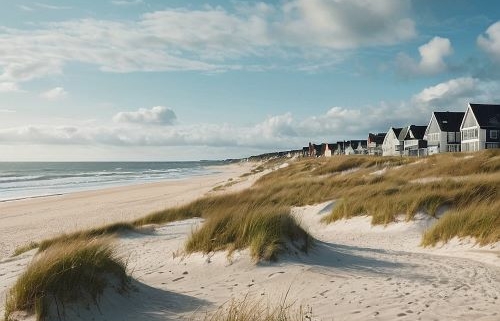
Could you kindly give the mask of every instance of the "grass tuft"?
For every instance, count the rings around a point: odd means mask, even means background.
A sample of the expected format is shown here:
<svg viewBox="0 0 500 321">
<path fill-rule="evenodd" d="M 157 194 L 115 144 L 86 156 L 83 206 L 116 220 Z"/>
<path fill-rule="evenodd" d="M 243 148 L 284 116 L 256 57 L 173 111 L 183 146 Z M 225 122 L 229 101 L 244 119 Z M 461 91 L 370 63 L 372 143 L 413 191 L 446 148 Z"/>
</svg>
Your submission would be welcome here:
<svg viewBox="0 0 500 321">
<path fill-rule="evenodd" d="M 440 242 L 447 242 L 454 237 L 474 237 L 477 242 L 481 245 L 500 241 L 500 201 L 497 201 L 492 204 L 483 203 L 449 211 L 433 226 L 429 230 L 424 233 L 422 241 L 422 246 L 434 246 Z"/>
<path fill-rule="evenodd" d="M 28 311 L 37 315 L 37 320 L 43 320 L 54 307 L 59 311 L 59 306 L 74 301 L 82 296 L 88 295 L 96 302 L 109 282 L 110 276 L 115 278 L 119 283 L 121 287 L 125 287 L 128 281 L 125 269 L 125 264 L 115 256 L 113 250 L 108 241 L 104 240 L 98 240 L 86 241 L 75 241 L 65 244 L 59 244 L 52 246 L 35 258 L 8 293 L 5 310 L 5 320 L 9 320 L 12 313 L 16 311 Z"/>
<path fill-rule="evenodd" d="M 80 231 L 68 234 L 63 234 L 56 237 L 44 240 L 39 243 L 38 247 L 40 252 L 45 250 L 55 244 L 67 244 L 65 243 L 81 240 L 92 240 L 96 238 L 103 237 L 111 236 L 120 233 L 128 232 L 136 230 L 136 228 L 133 224 L 129 223 L 120 222 L 118 223 L 110 224 L 95 228 Z"/>
<path fill-rule="evenodd" d="M 206 321 L 302 321 L 311 320 L 313 317 L 311 308 L 305 308 L 301 306 L 295 309 L 292 304 L 286 303 L 286 297 L 276 306 L 266 303 L 261 300 L 251 301 L 246 297 L 241 300 L 232 300 L 227 304 L 222 306 L 213 313 L 207 314 L 203 320 Z"/>
<path fill-rule="evenodd" d="M 290 208 L 273 205 L 247 206 L 243 204 L 237 208 L 226 210 L 222 210 L 216 214 L 212 214 L 199 230 L 194 232 L 186 243 L 186 251 L 191 252 L 200 251 L 206 253 L 221 250 L 227 250 L 232 251 L 245 248 L 250 248 L 251 255 L 256 261 L 263 260 L 276 260 L 279 253 L 285 251 L 291 242 L 301 250 L 306 252 L 310 245 L 311 239 L 307 232 L 301 228 L 290 214 Z"/>
</svg>

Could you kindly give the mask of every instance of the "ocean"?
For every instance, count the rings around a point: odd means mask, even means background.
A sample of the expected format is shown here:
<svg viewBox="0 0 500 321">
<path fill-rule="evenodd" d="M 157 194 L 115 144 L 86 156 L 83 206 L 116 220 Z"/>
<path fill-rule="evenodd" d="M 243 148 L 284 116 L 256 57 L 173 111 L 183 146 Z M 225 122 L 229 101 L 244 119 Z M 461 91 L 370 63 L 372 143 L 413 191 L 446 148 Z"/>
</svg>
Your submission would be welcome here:
<svg viewBox="0 0 500 321">
<path fill-rule="evenodd" d="M 199 162 L 0 162 L 0 202 L 11 200 L 69 193 L 77 191 L 94 190 L 108 187 L 128 185 L 139 183 L 183 179 L 195 176 L 207 175 L 218 172 L 217 167 L 226 163 L 219 161 L 201 161 Z"/>
</svg>

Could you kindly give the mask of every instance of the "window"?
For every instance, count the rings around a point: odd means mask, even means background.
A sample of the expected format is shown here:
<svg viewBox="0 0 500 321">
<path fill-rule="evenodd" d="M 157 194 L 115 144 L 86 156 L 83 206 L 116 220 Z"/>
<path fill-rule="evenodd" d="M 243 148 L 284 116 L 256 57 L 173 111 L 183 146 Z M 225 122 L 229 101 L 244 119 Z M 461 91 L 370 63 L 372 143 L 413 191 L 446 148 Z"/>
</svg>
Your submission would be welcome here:
<svg viewBox="0 0 500 321">
<path fill-rule="evenodd" d="M 449 142 L 455 142 L 455 133 L 453 132 L 449 132 L 447 133 L 448 139 L 447 137 L 448 141 Z"/>
<path fill-rule="evenodd" d="M 462 140 L 466 140 L 479 138 L 478 137 L 478 129 L 476 128 L 472 128 L 470 129 L 466 129 L 462 130 Z"/>
<path fill-rule="evenodd" d="M 491 139 L 498 139 L 498 130 L 490 130 L 490 135 L 489 135 Z"/>
<path fill-rule="evenodd" d="M 500 143 L 486 143 L 485 148 L 487 149 L 500 148 Z"/>
</svg>

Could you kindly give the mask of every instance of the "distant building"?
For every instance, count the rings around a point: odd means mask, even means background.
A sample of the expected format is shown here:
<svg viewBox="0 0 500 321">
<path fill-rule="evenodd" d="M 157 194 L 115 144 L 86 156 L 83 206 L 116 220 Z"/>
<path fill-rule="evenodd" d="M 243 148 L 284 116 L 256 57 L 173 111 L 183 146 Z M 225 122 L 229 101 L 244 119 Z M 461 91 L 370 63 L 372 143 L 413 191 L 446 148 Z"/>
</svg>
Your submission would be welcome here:
<svg viewBox="0 0 500 321">
<path fill-rule="evenodd" d="M 367 151 L 369 155 L 382 155 L 382 147 L 386 133 L 381 133 L 375 134 L 369 133 L 367 141 Z"/>
<path fill-rule="evenodd" d="M 382 146 L 382 155 L 385 156 L 398 156 L 402 155 L 402 141 L 399 140 L 399 136 L 402 130 L 402 128 L 398 128 L 390 127 L 384 138 L 384 140 Z"/>
<path fill-rule="evenodd" d="M 426 147 L 427 149 L 427 142 L 424 138 L 425 132 L 428 126 L 409 125 L 411 126 L 404 127 L 401 131 L 399 137 L 400 142 L 402 142 L 403 151 L 403 155 L 410 156 L 423 156 L 427 154 Z"/>
<path fill-rule="evenodd" d="M 469 152 L 500 147 L 500 105 L 482 104 L 475 104 L 469 103 L 468 107 L 460 127 L 461 135 L 461 150 L 464 152 Z"/>
<path fill-rule="evenodd" d="M 351 140 L 347 142 L 346 141 L 345 154 L 348 155 L 352 155 L 357 154 L 355 155 L 362 154 L 366 154 L 367 152 L 367 141 L 365 140 Z"/>
<path fill-rule="evenodd" d="M 460 152 L 461 148 L 461 138 L 460 127 L 464 117 L 465 112 L 433 112 L 425 133 L 424 139 L 426 139 L 428 147 L 427 148 L 429 155 L 446 152 Z"/>
</svg>

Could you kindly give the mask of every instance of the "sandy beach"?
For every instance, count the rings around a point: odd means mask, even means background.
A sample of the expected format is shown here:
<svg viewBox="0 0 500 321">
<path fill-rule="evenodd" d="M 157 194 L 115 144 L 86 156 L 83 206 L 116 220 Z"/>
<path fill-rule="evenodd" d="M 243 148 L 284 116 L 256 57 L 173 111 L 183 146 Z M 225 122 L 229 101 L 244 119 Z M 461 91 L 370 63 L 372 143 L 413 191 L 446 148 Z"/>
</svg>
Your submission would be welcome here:
<svg viewBox="0 0 500 321">
<path fill-rule="evenodd" d="M 57 234 L 70 232 L 84 228 L 102 225 L 106 223 L 135 219 L 151 212 L 183 204 L 202 196 L 217 186 L 225 184 L 230 177 L 235 180 L 244 173 L 248 172 L 253 165 L 249 163 L 242 163 L 217 167 L 218 174 L 198 176 L 187 179 L 132 185 L 43 197 L 12 201 L 0 202 L 0 259 L 11 255 L 16 247 L 34 241 L 40 240 Z"/>
<path fill-rule="evenodd" d="M 234 252 L 230 257 L 224 252 L 184 255 L 183 246 L 190 233 L 204 222 L 200 219 L 191 219 L 172 223 L 120 237 L 115 244 L 119 254 L 127 260 L 129 272 L 133 278 L 132 290 L 122 296 L 113 289 L 106 290 L 98 307 L 85 304 L 71 304 L 64 309 L 67 320 L 155 320 L 202 319 L 207 311 L 212 311 L 234 299 L 260 300 L 263 304 L 281 302 L 287 293 L 286 302 L 297 308 L 312 312 L 313 320 L 474 320 L 495 321 L 500 319 L 500 243 L 478 248 L 471 240 L 454 240 L 445 246 L 429 249 L 419 247 L 421 233 L 436 219 L 423 215 L 410 222 L 400 221 L 384 226 L 371 227 L 369 217 L 358 217 L 325 225 L 319 220 L 335 206 L 335 200 L 325 203 L 293 209 L 293 214 L 318 242 L 308 254 L 288 253 L 277 262 L 254 264 L 247 250 Z M 34 250 L 13 258 L 7 257 L 17 245 L 54 234 L 113 221 L 131 219 L 155 210 L 187 202 L 203 195 L 250 170 L 250 164 L 227 166 L 220 174 L 181 181 L 132 186 L 0 204 L 2 253 L 4 257 L 0 262 L 0 293 L 1 297 L 34 256 Z M 259 175 L 253 175 L 231 186 L 230 190 L 249 187 Z"/>
</svg>

